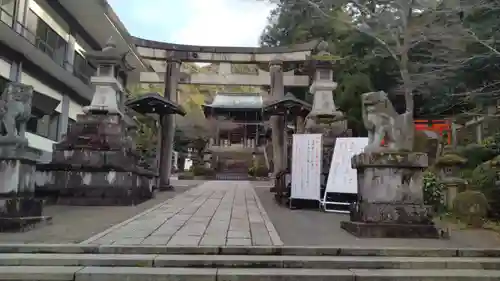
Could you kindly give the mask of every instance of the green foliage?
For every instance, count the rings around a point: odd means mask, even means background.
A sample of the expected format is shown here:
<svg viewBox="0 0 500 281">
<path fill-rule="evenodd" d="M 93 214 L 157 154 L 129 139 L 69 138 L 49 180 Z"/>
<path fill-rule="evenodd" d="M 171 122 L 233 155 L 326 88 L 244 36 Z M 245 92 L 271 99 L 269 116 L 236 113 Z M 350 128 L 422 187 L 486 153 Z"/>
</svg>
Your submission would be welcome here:
<svg viewBox="0 0 500 281">
<path fill-rule="evenodd" d="M 497 176 L 497 172 L 500 171 L 499 167 L 494 162 L 500 160 L 500 156 L 492 160 L 487 161 L 481 164 L 474 169 L 472 173 L 471 180 L 471 187 L 475 189 L 483 192 L 487 198 L 490 198 L 490 191 L 496 188 L 495 183 Z"/>
<path fill-rule="evenodd" d="M 193 164 L 191 173 L 192 172 L 194 176 L 200 176 L 211 177 L 215 175 L 215 171 L 213 169 L 205 167 L 206 166 L 200 165 L 194 165 Z"/>
<path fill-rule="evenodd" d="M 313 39 L 323 39 L 329 43 L 332 54 L 340 58 L 335 65 L 335 79 L 339 84 L 336 94 L 340 108 L 346 112 L 349 126 L 357 136 L 365 133 L 360 119 L 359 94 L 373 89 L 388 91 L 398 111 L 404 110 L 400 84 L 401 48 L 406 28 L 410 28 L 411 44 L 409 51 L 409 65 L 406 70 L 410 73 L 410 83 L 405 83 L 407 88 L 414 89 L 415 113 L 419 118 L 439 118 L 456 115 L 473 110 L 479 105 L 494 105 L 500 94 L 499 76 L 496 68 L 500 62 L 500 11 L 500 3 L 492 1 L 464 5 L 460 7 L 460 14 L 448 5 L 426 5 L 422 7 L 422 1 L 414 1 L 412 9 L 419 9 L 410 19 L 401 20 L 401 15 L 412 14 L 401 10 L 401 4 L 397 1 L 384 2 L 385 9 L 375 9 L 380 3 L 376 1 L 304 1 L 280 0 L 270 16 L 268 25 L 261 36 L 261 44 L 265 46 L 281 46 L 307 42 Z M 366 5 L 362 12 L 357 9 L 360 5 Z M 392 49 L 395 55 L 391 57 L 387 51 Z M 411 8 L 404 4 L 405 9 Z M 367 27 L 360 30 L 359 26 Z"/>
<path fill-rule="evenodd" d="M 447 153 L 447 154 L 440 156 L 437 160 L 436 165 L 439 166 L 452 166 L 456 165 L 459 166 L 463 165 L 467 163 L 467 159 L 464 158 L 459 155 L 451 153 Z"/>
<path fill-rule="evenodd" d="M 476 191 L 469 190 L 460 193 L 457 195 L 453 203 L 453 213 L 461 222 L 465 223 L 470 226 L 475 227 L 482 227 L 485 222 L 486 217 L 489 207 L 487 199 L 483 193 Z"/>
<path fill-rule="evenodd" d="M 461 156 L 467 159 L 467 163 L 465 164 L 465 168 L 473 169 L 482 163 L 491 159 L 495 156 L 495 152 L 491 149 L 482 145 L 478 144 L 470 144 L 463 147 L 457 148 L 456 152 Z"/>
<path fill-rule="evenodd" d="M 496 155 L 500 155 L 500 133 L 496 132 L 493 136 L 488 137 L 483 140 L 482 145 L 483 146 L 488 149 L 492 151 L 492 153 Z"/>
<path fill-rule="evenodd" d="M 439 214 L 445 211 L 446 208 L 444 200 L 443 185 L 438 182 L 438 178 L 434 173 L 430 171 L 426 171 L 424 175 L 423 186 L 424 204 L 428 205 L 432 207 L 434 212 Z"/>
<path fill-rule="evenodd" d="M 256 177 L 267 177 L 269 174 L 269 170 L 264 166 L 251 166 L 248 172 L 249 176 Z"/>
</svg>

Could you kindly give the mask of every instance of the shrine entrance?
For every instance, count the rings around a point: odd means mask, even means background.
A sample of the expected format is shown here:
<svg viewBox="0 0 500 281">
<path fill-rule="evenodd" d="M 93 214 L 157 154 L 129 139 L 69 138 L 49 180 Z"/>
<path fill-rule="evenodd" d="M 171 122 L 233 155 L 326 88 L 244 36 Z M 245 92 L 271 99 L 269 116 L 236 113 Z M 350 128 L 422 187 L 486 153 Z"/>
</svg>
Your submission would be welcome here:
<svg viewBox="0 0 500 281">
<path fill-rule="evenodd" d="M 283 47 L 268 47 L 258 48 L 236 47 L 214 47 L 172 44 L 138 38 L 134 38 L 135 44 L 142 59 L 150 65 L 150 72 L 141 72 L 140 79 L 142 85 L 163 85 L 165 98 L 177 103 L 178 93 L 177 89 L 179 84 L 234 86 L 248 86 L 261 87 L 264 92 L 268 91 L 271 101 L 263 101 L 260 96 L 261 103 L 256 107 L 246 105 L 242 103 L 238 106 L 230 105 L 224 109 L 224 105 L 206 104 L 204 108 L 206 118 L 214 118 L 221 111 L 234 113 L 238 111 L 249 116 L 258 115 L 257 120 L 244 119 L 243 129 L 222 132 L 218 130 L 217 137 L 211 139 L 207 151 L 227 152 L 233 150 L 248 152 L 250 156 L 263 154 L 266 164 L 274 174 L 287 168 L 288 159 L 287 154 L 289 141 L 286 132 L 284 116 L 280 113 L 269 112 L 268 104 L 281 100 L 285 97 L 285 92 L 293 88 L 303 88 L 305 93 L 315 79 L 320 79 L 316 74 L 314 58 L 317 53 L 318 41 L 313 41 L 305 44 Z M 190 62 L 208 63 L 218 66 L 217 73 L 187 73 L 182 70 L 182 63 Z M 162 143 L 162 147 L 172 147 L 175 127 L 173 116 L 166 116 Z M 258 70 L 252 74 L 238 74 L 234 69 L 234 64 L 254 64 Z M 243 178 L 244 170 L 249 170 L 248 163 L 244 165 L 237 161 L 232 166 L 237 178 Z M 266 139 L 266 132 L 262 123 L 265 118 L 270 118 L 272 129 Z M 272 156 L 265 152 L 267 143 L 272 144 Z M 165 165 L 161 169 L 171 170 L 171 161 L 164 161 Z M 300 119 L 299 123 L 303 126 L 304 114 L 294 118 Z M 160 182 L 167 183 L 170 178 L 165 176 Z M 165 157 L 171 158 L 172 148 Z M 233 177 L 233 173 L 228 173 L 227 177 Z M 257 94 L 248 92 L 249 96 Z M 267 113 L 263 115 L 265 107 Z"/>
</svg>

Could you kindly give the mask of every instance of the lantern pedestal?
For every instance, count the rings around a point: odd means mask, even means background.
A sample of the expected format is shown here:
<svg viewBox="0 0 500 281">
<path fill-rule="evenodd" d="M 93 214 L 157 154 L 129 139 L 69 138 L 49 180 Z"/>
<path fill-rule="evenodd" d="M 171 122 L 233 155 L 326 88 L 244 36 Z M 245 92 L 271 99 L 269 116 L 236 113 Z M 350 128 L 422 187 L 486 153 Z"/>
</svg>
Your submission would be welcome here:
<svg viewBox="0 0 500 281">
<path fill-rule="evenodd" d="M 88 52 L 86 57 L 97 67 L 97 74 L 90 78 L 96 89 L 91 104 L 83 109 L 86 114 L 78 115 L 76 124 L 72 126 L 63 141 L 54 145 L 52 163 L 38 166 L 38 190 L 57 195 L 57 203 L 73 205 L 135 205 L 152 198 L 157 175 L 155 172 L 146 170 L 139 165 L 139 156 L 136 151 L 133 135 L 136 128 L 134 121 L 125 114 L 123 85 L 115 77 L 126 77 L 126 71 L 131 69 L 126 65 L 126 54 L 117 53 L 115 44 L 110 40 L 102 51 Z"/>
</svg>

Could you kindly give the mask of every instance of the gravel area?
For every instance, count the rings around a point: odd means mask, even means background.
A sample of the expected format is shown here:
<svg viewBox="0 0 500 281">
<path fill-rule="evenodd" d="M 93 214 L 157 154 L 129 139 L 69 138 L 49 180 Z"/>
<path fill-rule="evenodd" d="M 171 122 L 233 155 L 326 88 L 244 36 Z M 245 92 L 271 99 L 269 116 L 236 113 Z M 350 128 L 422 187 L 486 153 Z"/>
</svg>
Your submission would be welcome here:
<svg viewBox="0 0 500 281">
<path fill-rule="evenodd" d="M 500 238 L 499 234 L 492 231 L 484 230 L 455 230 L 451 231 L 451 239 L 447 240 L 429 239 L 361 239 L 351 235 L 340 228 L 340 221 L 349 220 L 349 215 L 330 213 L 326 213 L 319 210 L 291 210 L 286 207 L 278 205 L 274 199 L 274 194 L 269 191 L 270 184 L 265 182 L 255 182 L 254 185 L 255 190 L 262 204 L 285 246 L 286 245 L 306 246 L 305 245 L 324 246 L 328 245 L 335 246 L 363 246 L 367 247 L 374 246 L 388 247 L 392 246 L 397 247 L 486 247 L 500 247 Z"/>
<path fill-rule="evenodd" d="M 108 207 L 82 206 L 70 206 L 52 205 L 44 207 L 44 215 L 52 216 L 52 222 L 48 224 L 41 224 L 28 231 L 20 233 L 0 233 L 0 243 L 78 243 L 87 239 L 94 235 L 103 231 L 114 225 L 132 217 L 185 191 L 199 184 L 201 182 L 177 181 L 171 183 L 176 187 L 174 191 L 161 192 L 157 192 L 155 198 L 135 206 L 112 206 Z"/>
</svg>

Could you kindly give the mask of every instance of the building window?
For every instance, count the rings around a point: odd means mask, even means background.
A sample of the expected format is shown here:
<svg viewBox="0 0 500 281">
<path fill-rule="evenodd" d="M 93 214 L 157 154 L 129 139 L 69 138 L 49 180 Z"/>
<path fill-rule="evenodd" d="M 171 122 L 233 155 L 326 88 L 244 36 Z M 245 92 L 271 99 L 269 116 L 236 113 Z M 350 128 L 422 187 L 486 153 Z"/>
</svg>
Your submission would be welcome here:
<svg viewBox="0 0 500 281">
<path fill-rule="evenodd" d="M 0 76 L 0 96 L 2 95 L 5 89 L 10 81 L 10 80 L 7 79 L 2 76 Z"/>
<path fill-rule="evenodd" d="M 73 72 L 75 76 L 76 76 L 86 84 L 90 83 L 90 78 L 96 71 L 88 62 L 79 52 L 75 51 L 74 58 L 74 70 Z"/>
<path fill-rule="evenodd" d="M 73 125 L 76 124 L 76 121 L 70 118 L 68 118 L 68 123 L 67 132 L 70 132 L 72 128 Z"/>
<path fill-rule="evenodd" d="M 58 140 L 58 134 L 60 119 L 60 115 L 58 112 L 54 112 L 50 115 L 44 114 L 42 110 L 40 110 L 33 106 L 30 119 L 27 123 L 26 130 L 31 133 L 50 139 L 56 141 Z"/>
<path fill-rule="evenodd" d="M 3 23 L 9 25 L 11 28 L 13 25 L 15 6 L 17 1 L 15 0 L 0 0 L 0 19 Z"/>
<path fill-rule="evenodd" d="M 27 36 L 29 41 L 42 51 L 48 55 L 57 63 L 63 67 L 66 59 L 67 46 L 67 42 L 60 36 L 46 23 L 39 17 L 30 9 L 27 15 L 27 27 L 30 33 L 32 33 Z"/>
</svg>

